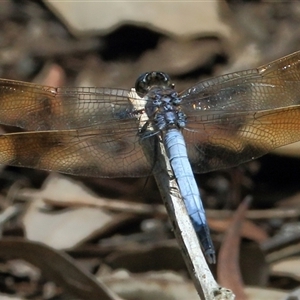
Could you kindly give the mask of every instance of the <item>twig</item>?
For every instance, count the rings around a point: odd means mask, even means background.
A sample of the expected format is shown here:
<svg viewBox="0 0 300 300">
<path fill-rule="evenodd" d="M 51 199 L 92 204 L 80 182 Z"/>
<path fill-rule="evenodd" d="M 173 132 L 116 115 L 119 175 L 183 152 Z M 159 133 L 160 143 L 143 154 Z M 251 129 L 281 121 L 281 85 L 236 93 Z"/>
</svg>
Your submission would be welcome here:
<svg viewBox="0 0 300 300">
<path fill-rule="evenodd" d="M 222 284 L 225 284 L 233 288 L 237 296 L 237 299 L 248 299 L 244 290 L 244 286 L 239 265 L 240 234 L 242 222 L 244 221 L 245 215 L 252 197 L 247 196 L 244 200 L 239 206 L 233 218 L 232 223 L 228 230 L 225 238 L 219 253 L 218 278 Z"/>
<path fill-rule="evenodd" d="M 198 239 L 191 222 L 180 194 L 178 186 L 171 167 L 162 141 L 160 137 L 157 137 L 158 147 L 155 148 L 157 161 L 155 165 L 154 174 L 157 183 L 165 205 L 172 223 L 176 239 L 181 247 L 184 259 L 197 291 L 201 298 L 206 300 L 225 299 L 234 299 L 234 295 L 228 290 L 221 288 L 214 279 L 214 278 L 208 266 L 200 246 Z M 151 149 L 154 149 L 154 138 L 150 139 L 145 138 L 142 142 L 145 155 L 151 160 L 152 154 Z"/>
</svg>

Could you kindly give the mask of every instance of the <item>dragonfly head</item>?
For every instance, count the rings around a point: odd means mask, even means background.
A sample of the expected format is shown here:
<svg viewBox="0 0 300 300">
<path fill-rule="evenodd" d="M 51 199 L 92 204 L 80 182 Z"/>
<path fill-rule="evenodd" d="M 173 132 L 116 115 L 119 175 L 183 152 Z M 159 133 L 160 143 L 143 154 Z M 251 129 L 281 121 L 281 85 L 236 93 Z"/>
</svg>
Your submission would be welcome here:
<svg viewBox="0 0 300 300">
<path fill-rule="evenodd" d="M 154 71 L 150 72 L 147 72 L 140 75 L 136 81 L 135 85 L 135 89 L 137 93 L 140 97 L 144 97 L 153 87 L 170 88 L 174 89 L 174 85 L 175 84 L 171 83 L 170 77 L 165 73 L 163 72 Z"/>
</svg>

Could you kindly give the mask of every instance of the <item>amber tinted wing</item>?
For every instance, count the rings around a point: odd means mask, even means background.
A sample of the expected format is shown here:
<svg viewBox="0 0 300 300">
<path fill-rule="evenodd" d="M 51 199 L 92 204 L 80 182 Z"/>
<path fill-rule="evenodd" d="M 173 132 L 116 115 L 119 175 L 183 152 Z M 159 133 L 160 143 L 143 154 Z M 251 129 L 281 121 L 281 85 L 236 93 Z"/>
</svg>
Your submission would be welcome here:
<svg viewBox="0 0 300 300">
<path fill-rule="evenodd" d="M 300 140 L 300 51 L 256 69 L 229 74 L 201 82 L 182 93 L 183 102 L 182 109 L 188 116 L 188 130 L 184 131 L 191 163 L 194 171 L 199 173 L 234 166 L 258 157 L 278 147 Z"/>
<path fill-rule="evenodd" d="M 31 131 L 60 130 L 85 128 L 96 126 L 100 124 L 109 123 L 115 120 L 134 118 L 131 114 L 134 109 L 128 97 L 129 90 L 105 88 L 79 87 L 69 88 L 67 87 L 57 88 L 10 80 L 0 79 L 0 124 L 15 126 Z"/>
<path fill-rule="evenodd" d="M 114 130 L 114 133 L 110 133 L 103 128 L 103 130 L 98 129 L 96 130 L 90 129 L 59 131 L 36 132 L 7 134 L 0 136 L 0 162 L 4 164 L 48 170 L 52 170 L 69 174 L 100 177 L 121 177 L 126 176 L 130 177 L 150 175 L 151 165 L 145 159 L 144 155 L 140 148 L 138 138 L 135 131 Z"/>
<path fill-rule="evenodd" d="M 95 88 L 58 88 L 48 87 L 27 83 L 0 79 L 0 123 L 19 127 L 28 131 L 26 132 L 0 135 L 0 163 L 5 164 L 51 170 L 80 175 L 105 177 L 144 176 L 150 173 L 152 164 L 145 159 L 138 137 L 139 122 L 137 116 L 136 111 L 128 97 L 128 91 L 119 89 Z"/>
</svg>

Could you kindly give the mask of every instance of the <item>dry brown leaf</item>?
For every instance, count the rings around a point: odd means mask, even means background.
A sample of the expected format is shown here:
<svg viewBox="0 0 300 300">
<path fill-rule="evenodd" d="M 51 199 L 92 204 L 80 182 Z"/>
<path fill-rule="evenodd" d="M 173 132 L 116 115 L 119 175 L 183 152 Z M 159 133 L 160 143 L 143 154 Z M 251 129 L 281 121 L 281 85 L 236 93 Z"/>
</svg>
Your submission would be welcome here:
<svg viewBox="0 0 300 300">
<path fill-rule="evenodd" d="M 105 278 L 101 278 L 107 286 L 120 296 L 126 298 L 143 300 L 150 299 L 180 300 L 183 299 L 198 300 L 199 296 L 196 291 L 191 281 L 184 278 L 173 272 L 168 272 L 164 271 L 160 272 L 151 272 L 139 274 L 133 274 L 124 270 L 122 270 L 110 275 Z"/>
<path fill-rule="evenodd" d="M 274 300 L 282 300 L 287 294 L 287 292 L 273 289 L 266 288 L 250 287 L 246 287 L 245 289 L 248 300 L 267 300 L 265 299 Z"/>
<path fill-rule="evenodd" d="M 97 208 L 84 207 L 78 208 L 74 208 L 56 212 L 49 213 L 46 208 L 43 198 L 50 198 L 56 197 L 57 199 L 64 198 L 87 198 L 91 195 L 85 190 L 83 186 L 76 182 L 61 175 L 52 174 L 43 187 L 41 191 L 31 191 L 31 195 L 35 198 L 30 204 L 23 218 L 23 222 L 27 238 L 33 241 L 39 241 L 57 249 L 68 249 L 76 246 L 91 237 L 114 220 L 114 217 L 109 213 Z"/>
<path fill-rule="evenodd" d="M 10 295 L 0 293 L 0 300 L 25 300 L 25 298 L 13 296 L 14 295 L 8 296 Z"/>
<path fill-rule="evenodd" d="M 208 36 L 214 34 L 218 34 L 218 36 L 228 36 L 231 32 L 229 26 L 221 20 L 219 13 L 220 8 L 218 1 L 194 2 L 190 3 L 157 1 L 153 2 L 146 1 L 132 2 L 125 1 L 111 2 L 92 2 L 62 1 L 44 1 L 47 6 L 59 17 L 72 32 L 79 35 L 91 33 L 98 31 L 104 33 L 108 32 L 124 24 L 143 25 L 153 30 L 167 33 L 171 35 L 180 36 Z"/>
<path fill-rule="evenodd" d="M 270 270 L 273 275 L 288 277 L 293 278 L 298 281 L 300 281 L 300 257 L 293 257 L 291 258 L 285 259 L 274 263 L 270 265 Z"/>
</svg>

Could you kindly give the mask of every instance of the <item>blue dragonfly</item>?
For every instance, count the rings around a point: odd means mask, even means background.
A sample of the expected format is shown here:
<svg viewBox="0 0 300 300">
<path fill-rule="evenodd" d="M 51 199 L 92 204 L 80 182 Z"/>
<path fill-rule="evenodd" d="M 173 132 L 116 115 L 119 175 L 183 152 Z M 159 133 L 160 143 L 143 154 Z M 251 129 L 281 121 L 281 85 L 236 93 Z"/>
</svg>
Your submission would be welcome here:
<svg viewBox="0 0 300 300">
<path fill-rule="evenodd" d="M 14 166 L 27 167 L 60 172 L 75 175 L 101 177 L 135 177 L 148 176 L 155 168 L 156 161 L 155 148 L 150 159 L 145 157 L 142 140 L 162 138 L 185 205 L 207 259 L 211 263 L 215 263 L 215 253 L 198 188 L 192 173 L 202 173 L 234 166 L 261 156 L 278 147 L 300 140 L 300 51 L 257 68 L 229 74 L 202 81 L 180 93 L 177 92 L 168 75 L 162 72 L 147 72 L 138 78 L 134 89 L 75 87 L 51 87 L 0 78 L 0 124 L 22 128 L 22 132 L 5 133 L 0 136 L 0 163 Z"/>
</svg>

